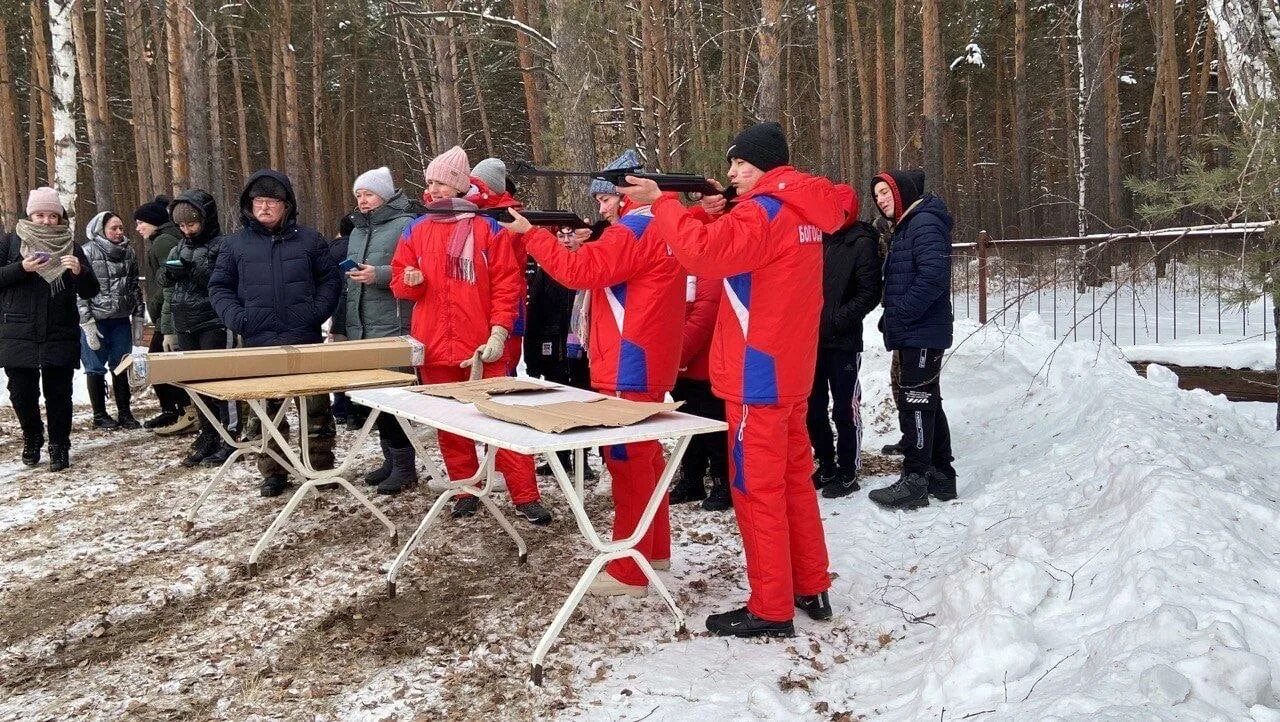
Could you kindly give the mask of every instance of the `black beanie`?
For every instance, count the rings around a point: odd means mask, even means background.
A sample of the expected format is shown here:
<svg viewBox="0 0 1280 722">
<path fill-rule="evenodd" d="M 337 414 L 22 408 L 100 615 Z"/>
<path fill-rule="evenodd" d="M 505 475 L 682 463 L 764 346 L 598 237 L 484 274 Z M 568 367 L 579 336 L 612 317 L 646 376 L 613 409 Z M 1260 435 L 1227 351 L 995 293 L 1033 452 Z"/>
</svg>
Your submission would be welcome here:
<svg viewBox="0 0 1280 722">
<path fill-rule="evenodd" d="M 168 207 L 171 200 L 166 196 L 160 194 L 151 201 L 140 206 L 134 212 L 134 221 L 140 221 L 159 227 L 169 221 Z"/>
<path fill-rule="evenodd" d="M 270 176 L 264 175 L 253 181 L 248 190 L 248 196 L 250 199 L 266 197 L 281 201 L 287 201 L 288 197 L 284 185 L 276 179 Z"/>
<path fill-rule="evenodd" d="M 743 130 L 733 141 L 726 154 L 729 160 L 739 158 L 766 172 L 778 167 L 789 164 L 789 151 L 782 127 L 777 122 L 764 122 Z"/>
</svg>

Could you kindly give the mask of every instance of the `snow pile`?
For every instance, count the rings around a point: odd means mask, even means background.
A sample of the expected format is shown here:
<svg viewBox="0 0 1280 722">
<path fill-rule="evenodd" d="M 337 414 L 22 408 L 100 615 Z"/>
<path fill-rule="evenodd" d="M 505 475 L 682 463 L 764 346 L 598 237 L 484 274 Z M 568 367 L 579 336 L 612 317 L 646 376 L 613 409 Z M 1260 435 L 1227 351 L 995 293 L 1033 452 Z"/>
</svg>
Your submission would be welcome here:
<svg viewBox="0 0 1280 722">
<path fill-rule="evenodd" d="M 912 513 L 882 512 L 861 495 L 822 503 L 836 579 L 832 594 L 838 618 L 828 625 L 797 619 L 801 637 L 788 644 L 756 644 L 697 637 L 623 659 L 594 690 L 598 713 L 641 715 L 660 707 L 652 718 L 830 716 L 844 711 L 896 719 L 946 719 L 1171 718 L 1280 719 L 1275 682 L 1280 671 L 1280 494 L 1274 485 L 1280 464 L 1280 436 L 1219 396 L 1178 390 L 1157 372 L 1154 382 L 1138 376 L 1114 347 L 1082 343 L 1057 346 L 1039 317 L 1030 316 L 1014 331 L 958 324 L 958 345 L 945 366 L 943 386 L 957 451 L 961 500 Z M 887 357 L 870 338 L 864 360 L 865 403 L 882 421 L 866 445 L 891 435 L 886 419 Z M 697 630 L 703 614 L 741 602 L 744 590 L 718 588 L 689 613 Z"/>
<path fill-rule="evenodd" d="M 1275 339 L 1225 339 L 1221 337 L 1190 337 L 1179 339 L 1176 343 L 1148 344 L 1123 347 L 1125 358 L 1131 361 L 1149 361 L 1186 366 L 1203 366 L 1220 368 L 1249 369 L 1261 371 L 1275 370 Z"/>
</svg>

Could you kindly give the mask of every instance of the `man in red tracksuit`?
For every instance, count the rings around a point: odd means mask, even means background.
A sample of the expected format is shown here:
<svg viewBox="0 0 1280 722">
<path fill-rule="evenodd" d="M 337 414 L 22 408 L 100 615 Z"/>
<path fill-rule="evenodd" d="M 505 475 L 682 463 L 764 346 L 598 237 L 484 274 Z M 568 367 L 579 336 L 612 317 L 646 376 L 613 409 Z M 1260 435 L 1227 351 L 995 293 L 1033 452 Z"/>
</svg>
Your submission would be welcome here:
<svg viewBox="0 0 1280 722">
<path fill-rule="evenodd" d="M 546 229 L 531 227 L 523 217 L 506 227 L 513 232 L 524 233 L 527 250 L 547 273 L 566 287 L 591 290 L 587 345 L 592 386 L 598 391 L 634 401 L 661 401 L 674 384 L 679 360 L 685 273 L 653 232 L 648 204 L 627 203 L 610 185 L 608 193 L 596 193 L 602 216 L 613 223 L 596 240 L 571 252 Z M 632 535 L 665 467 L 662 445 L 657 440 L 602 448 L 602 454 L 611 475 L 615 508 L 614 541 Z M 591 585 L 592 594 L 645 596 L 648 580 L 635 561 L 625 558 L 610 562 Z M 650 528 L 635 548 L 658 569 L 670 566 L 670 519 L 665 498 Z"/>
<path fill-rule="evenodd" d="M 707 617 L 707 630 L 715 635 L 752 636 L 793 636 L 795 606 L 817 619 L 830 619 L 828 556 L 812 476 L 814 466 L 806 428 L 806 407 L 813 380 L 822 297 L 822 233 L 836 231 L 845 220 L 831 181 L 802 173 L 789 166 L 786 140 L 778 123 L 762 123 L 740 133 L 728 151 L 730 182 L 737 188 L 737 204 L 725 213 L 723 196 L 705 200 L 702 214 L 660 197 L 655 183 L 628 177 L 634 185 L 620 189 L 635 203 L 650 203 L 659 235 L 691 274 L 723 278 L 725 289 L 712 346 L 711 375 L 714 392 L 726 401 L 730 441 L 730 480 L 745 553 L 751 594 L 745 607 Z"/>
<path fill-rule="evenodd" d="M 505 376 L 508 369 L 502 355 L 517 313 L 523 274 L 512 243 L 500 237 L 502 229 L 491 219 L 462 211 L 454 215 L 427 214 L 407 227 L 393 257 L 391 287 L 394 296 L 414 302 L 410 333 L 425 346 L 425 361 L 418 371 L 424 384 L 467 381 L 473 357 L 479 354 L 484 377 Z M 499 450 L 495 464 L 504 477 L 516 510 L 533 524 L 550 524 L 552 515 L 541 505 L 532 457 Z M 434 203 L 454 203 L 455 208 L 476 210 L 474 205 L 460 198 L 471 189 L 466 153 L 456 146 L 433 160 L 427 167 L 428 191 Z M 453 481 L 475 476 L 480 466 L 473 441 L 441 431 L 438 438 L 447 471 Z M 455 517 L 473 516 L 479 504 L 477 497 L 467 494 L 457 496 L 452 512 Z"/>
</svg>

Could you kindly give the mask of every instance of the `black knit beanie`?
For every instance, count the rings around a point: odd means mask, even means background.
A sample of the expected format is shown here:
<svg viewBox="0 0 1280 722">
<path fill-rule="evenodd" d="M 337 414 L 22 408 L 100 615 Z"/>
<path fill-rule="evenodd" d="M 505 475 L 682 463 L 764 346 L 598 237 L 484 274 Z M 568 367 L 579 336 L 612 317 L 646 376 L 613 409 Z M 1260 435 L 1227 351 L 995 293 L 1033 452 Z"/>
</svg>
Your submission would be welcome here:
<svg viewBox="0 0 1280 722">
<path fill-rule="evenodd" d="M 248 190 L 248 196 L 250 199 L 261 198 L 270 198 L 281 201 L 287 201 L 288 198 L 286 190 L 282 183 L 273 177 L 264 175 L 254 180 Z"/>
<path fill-rule="evenodd" d="M 149 202 L 141 205 L 134 212 L 134 221 L 140 221 L 159 227 L 169 221 L 169 215 L 168 208 L 170 200 L 167 196 L 159 195 Z"/>
<path fill-rule="evenodd" d="M 729 160 L 739 158 L 766 172 L 778 167 L 789 164 L 789 153 L 786 139 L 781 126 L 775 122 L 764 122 L 743 130 L 733 141 L 726 154 Z"/>
</svg>

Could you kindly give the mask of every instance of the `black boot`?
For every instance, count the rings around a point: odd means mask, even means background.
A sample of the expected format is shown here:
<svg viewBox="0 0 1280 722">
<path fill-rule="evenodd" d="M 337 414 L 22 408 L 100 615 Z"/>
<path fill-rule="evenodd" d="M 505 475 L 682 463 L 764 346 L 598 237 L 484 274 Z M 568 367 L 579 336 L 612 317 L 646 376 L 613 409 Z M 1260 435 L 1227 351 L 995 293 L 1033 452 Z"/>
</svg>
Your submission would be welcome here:
<svg viewBox="0 0 1280 722">
<path fill-rule="evenodd" d="M 842 470 L 838 470 L 833 477 L 822 489 L 821 493 L 823 497 L 831 499 L 847 496 L 861 489 L 857 480 L 857 473 Z"/>
<path fill-rule="evenodd" d="M 681 470 L 677 472 L 677 477 L 673 482 L 669 494 L 669 504 L 673 505 L 705 500 L 707 495 L 702 479 L 692 479 Z"/>
<path fill-rule="evenodd" d="M 69 446 L 65 445 L 49 443 L 49 472 L 59 472 L 69 468 Z"/>
<path fill-rule="evenodd" d="M 457 496 L 452 507 L 451 514 L 452 518 L 464 518 L 474 516 L 480 504 L 479 498 L 473 495 L 466 494 Z"/>
<path fill-rule="evenodd" d="M 383 456 L 383 461 L 381 466 L 374 470 L 368 473 L 363 477 L 366 484 L 373 486 L 379 485 L 389 477 L 393 470 L 392 451 L 387 442 L 384 441 L 380 444 Z"/>
<path fill-rule="evenodd" d="M 725 480 L 713 478 L 710 490 L 702 505 L 703 509 L 707 511 L 722 511 L 730 509 L 733 505 L 731 493 L 728 484 Z"/>
<path fill-rule="evenodd" d="M 126 374 L 120 374 L 113 377 L 113 391 L 117 412 L 117 419 L 119 427 L 128 430 L 135 430 L 141 428 L 141 424 L 135 419 L 131 412 L 131 392 Z"/>
<path fill-rule="evenodd" d="M 276 497 L 283 493 L 290 485 L 288 479 L 285 475 L 280 474 L 265 477 L 260 485 L 260 495 L 263 497 Z"/>
<path fill-rule="evenodd" d="M 213 446 L 213 450 L 200 461 L 201 465 L 211 467 L 221 466 L 236 450 L 224 441 L 215 433 L 215 440 Z"/>
<path fill-rule="evenodd" d="M 794 597 L 795 606 L 806 612 L 811 619 L 822 621 L 832 619 L 833 612 L 827 591 L 815 595 L 798 595 Z"/>
<path fill-rule="evenodd" d="M 24 435 L 24 442 L 22 454 L 22 462 L 29 467 L 35 467 L 40 463 L 41 457 L 41 453 L 44 443 L 44 439 L 40 437 Z"/>
<path fill-rule="evenodd" d="M 106 389 L 105 376 L 94 374 L 86 376 L 86 383 L 93 413 L 92 423 L 95 428 L 106 430 L 112 430 L 118 428 L 119 424 L 106 413 Z"/>
<path fill-rule="evenodd" d="M 837 479 L 837 469 L 833 463 L 825 462 L 819 462 L 812 476 L 815 489 L 821 489 Z"/>
<path fill-rule="evenodd" d="M 709 615 L 706 621 L 707 631 L 714 636 L 757 637 L 792 637 L 795 633 L 793 621 L 775 622 L 761 619 L 744 607 L 724 613 Z"/>
<path fill-rule="evenodd" d="M 414 485 L 418 482 L 416 467 L 416 454 L 414 449 L 411 445 L 400 449 L 388 448 L 392 470 L 377 486 L 377 493 L 384 495 L 392 495 L 397 494 L 406 487 Z"/>
<path fill-rule="evenodd" d="M 550 524 L 553 518 L 550 512 L 541 504 L 540 500 L 534 501 L 516 505 L 516 509 L 526 520 L 535 525 L 542 526 Z"/>
<path fill-rule="evenodd" d="M 930 468 L 926 475 L 929 495 L 941 501 L 950 501 L 958 498 L 955 476 L 949 476 L 935 468 Z"/>
<path fill-rule="evenodd" d="M 150 418 L 143 422 L 143 428 L 150 430 L 166 427 L 175 424 L 179 417 L 178 411 L 171 409 L 163 409 L 157 415 Z"/>
<path fill-rule="evenodd" d="M 911 509 L 928 506 L 928 480 L 924 475 L 914 472 L 904 472 L 899 480 L 889 486 L 871 491 L 868 497 L 874 502 L 884 507 L 894 509 Z"/>
<path fill-rule="evenodd" d="M 207 426 L 202 426 L 200 432 L 194 441 L 187 455 L 181 462 L 183 466 L 188 467 L 198 466 L 204 459 L 217 450 L 218 440 L 216 433 Z"/>
</svg>

